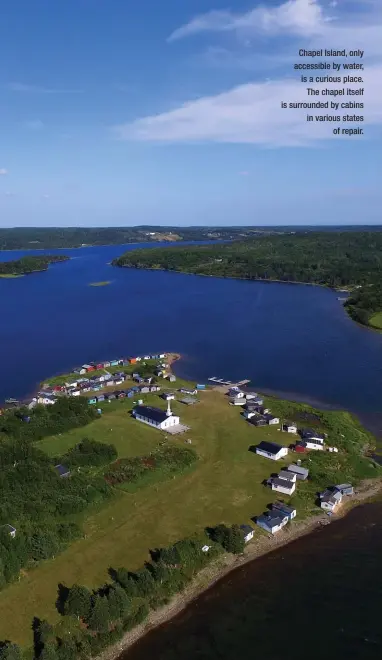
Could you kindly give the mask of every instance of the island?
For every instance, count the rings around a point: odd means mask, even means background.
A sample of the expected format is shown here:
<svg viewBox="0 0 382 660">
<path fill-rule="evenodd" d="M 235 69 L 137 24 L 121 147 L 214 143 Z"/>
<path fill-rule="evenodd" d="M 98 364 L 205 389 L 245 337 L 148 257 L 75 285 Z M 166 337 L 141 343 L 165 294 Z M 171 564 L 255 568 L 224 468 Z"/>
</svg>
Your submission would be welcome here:
<svg viewBox="0 0 382 660">
<path fill-rule="evenodd" d="M 89 284 L 89 286 L 95 287 L 99 287 L 106 286 L 112 283 L 110 282 L 112 281 L 101 281 L 97 282 L 94 282 Z"/>
<path fill-rule="evenodd" d="M 13 278 L 36 272 L 46 271 L 51 263 L 58 263 L 66 261 L 70 259 L 70 256 L 60 255 L 43 255 L 39 256 L 25 256 L 17 260 L 12 261 L 0 262 L 0 277 L 5 278 Z"/>
<path fill-rule="evenodd" d="M 139 623 L 164 620 L 224 573 L 345 514 L 352 506 L 379 492 L 382 470 L 372 457 L 376 439 L 349 412 L 317 409 L 307 405 L 260 395 L 245 380 L 234 384 L 215 377 L 204 383 L 189 382 L 174 374 L 175 353 L 122 356 L 76 366 L 72 372 L 47 378 L 37 394 L 23 406 L 2 411 L 0 418 L 3 528 L 0 537 L 1 570 L 0 629 L 3 658 L 20 658 L 20 646 L 26 657 L 32 657 L 34 643 L 44 657 L 63 659 L 63 646 L 72 660 L 98 655 L 109 646 L 127 647 L 136 636 Z"/>
<path fill-rule="evenodd" d="M 236 241 L 226 244 L 169 247 L 148 249 L 137 249 L 127 252 L 112 262 L 114 266 L 135 268 L 156 269 L 210 276 L 239 278 L 251 280 L 306 283 L 330 287 L 352 293 L 350 299 L 345 302 L 345 307 L 351 317 L 361 324 L 377 328 L 382 326 L 382 233 L 367 231 L 341 232 L 321 232 L 278 234 Z"/>
</svg>

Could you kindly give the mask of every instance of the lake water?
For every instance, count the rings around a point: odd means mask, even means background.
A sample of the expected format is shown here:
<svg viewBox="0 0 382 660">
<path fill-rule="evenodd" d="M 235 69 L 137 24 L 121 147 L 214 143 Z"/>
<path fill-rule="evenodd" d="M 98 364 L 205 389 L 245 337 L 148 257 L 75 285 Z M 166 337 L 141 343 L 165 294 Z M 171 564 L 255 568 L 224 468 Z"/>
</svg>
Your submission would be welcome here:
<svg viewBox="0 0 382 660">
<path fill-rule="evenodd" d="M 67 371 L 86 362 L 122 355 L 167 351 L 179 351 L 185 358 L 175 366 L 179 375 L 201 382 L 212 376 L 235 380 L 249 377 L 257 388 L 309 401 L 348 408 L 374 421 L 377 430 L 381 429 L 382 397 L 382 335 L 358 326 L 347 317 L 335 292 L 320 287 L 211 278 L 164 272 L 112 268 L 110 261 L 135 245 L 41 251 L 47 253 L 69 254 L 71 261 L 51 266 L 48 271 L 12 280 L 0 279 L 0 360 L 2 371 L 0 382 L 0 400 L 9 397 L 22 397 L 33 393 L 37 383 L 50 375 Z M 16 259 L 26 252 L 0 252 L 0 260 Z M 110 286 L 90 287 L 90 282 L 110 280 Z"/>
</svg>

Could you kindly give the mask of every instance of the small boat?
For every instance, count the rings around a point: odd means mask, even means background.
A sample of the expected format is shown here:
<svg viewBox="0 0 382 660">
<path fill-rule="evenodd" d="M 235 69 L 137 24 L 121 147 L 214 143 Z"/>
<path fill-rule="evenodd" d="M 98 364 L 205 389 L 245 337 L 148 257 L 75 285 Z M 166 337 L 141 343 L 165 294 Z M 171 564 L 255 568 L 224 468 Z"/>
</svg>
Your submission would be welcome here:
<svg viewBox="0 0 382 660">
<path fill-rule="evenodd" d="M 9 399 L 5 399 L 5 403 L 8 404 L 16 404 L 20 402 L 17 399 L 13 398 L 7 398 Z"/>
</svg>

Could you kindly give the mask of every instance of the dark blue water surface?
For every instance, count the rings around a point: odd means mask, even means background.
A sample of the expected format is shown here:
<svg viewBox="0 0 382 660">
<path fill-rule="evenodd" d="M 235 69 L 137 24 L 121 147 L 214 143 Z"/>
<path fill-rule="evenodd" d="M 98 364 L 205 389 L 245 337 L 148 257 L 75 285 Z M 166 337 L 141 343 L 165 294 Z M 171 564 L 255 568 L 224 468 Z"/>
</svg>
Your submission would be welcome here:
<svg viewBox="0 0 382 660">
<path fill-rule="evenodd" d="M 109 261 L 137 245 L 80 248 L 62 251 L 40 251 L 35 253 L 64 253 L 73 257 L 68 262 L 52 265 L 47 272 L 33 274 L 17 279 L 0 279 L 0 361 L 2 372 L 0 383 L 0 401 L 9 396 L 19 398 L 32 394 L 38 382 L 51 375 L 67 371 L 86 362 L 122 356 L 162 351 L 178 351 L 183 357 L 174 370 L 180 375 L 201 382 L 214 375 L 232 380 L 249 378 L 259 390 L 276 392 L 287 396 L 346 408 L 377 420 L 382 412 L 382 335 L 359 326 L 349 319 L 333 291 L 312 286 L 219 279 L 165 272 L 114 268 Z M 26 252 L 0 252 L 0 260 L 16 259 Z M 111 285 L 103 287 L 89 287 L 90 282 L 111 280 Z"/>
</svg>

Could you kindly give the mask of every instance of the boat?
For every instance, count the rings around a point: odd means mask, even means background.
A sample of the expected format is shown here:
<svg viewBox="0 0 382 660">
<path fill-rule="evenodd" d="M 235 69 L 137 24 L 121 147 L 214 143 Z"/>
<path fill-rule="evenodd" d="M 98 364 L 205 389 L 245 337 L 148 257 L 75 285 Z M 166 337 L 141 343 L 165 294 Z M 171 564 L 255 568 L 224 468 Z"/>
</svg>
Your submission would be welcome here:
<svg viewBox="0 0 382 660">
<path fill-rule="evenodd" d="M 7 398 L 6 400 L 5 398 L 5 403 L 8 404 L 16 404 L 20 402 L 17 399 L 13 398 Z"/>
</svg>

